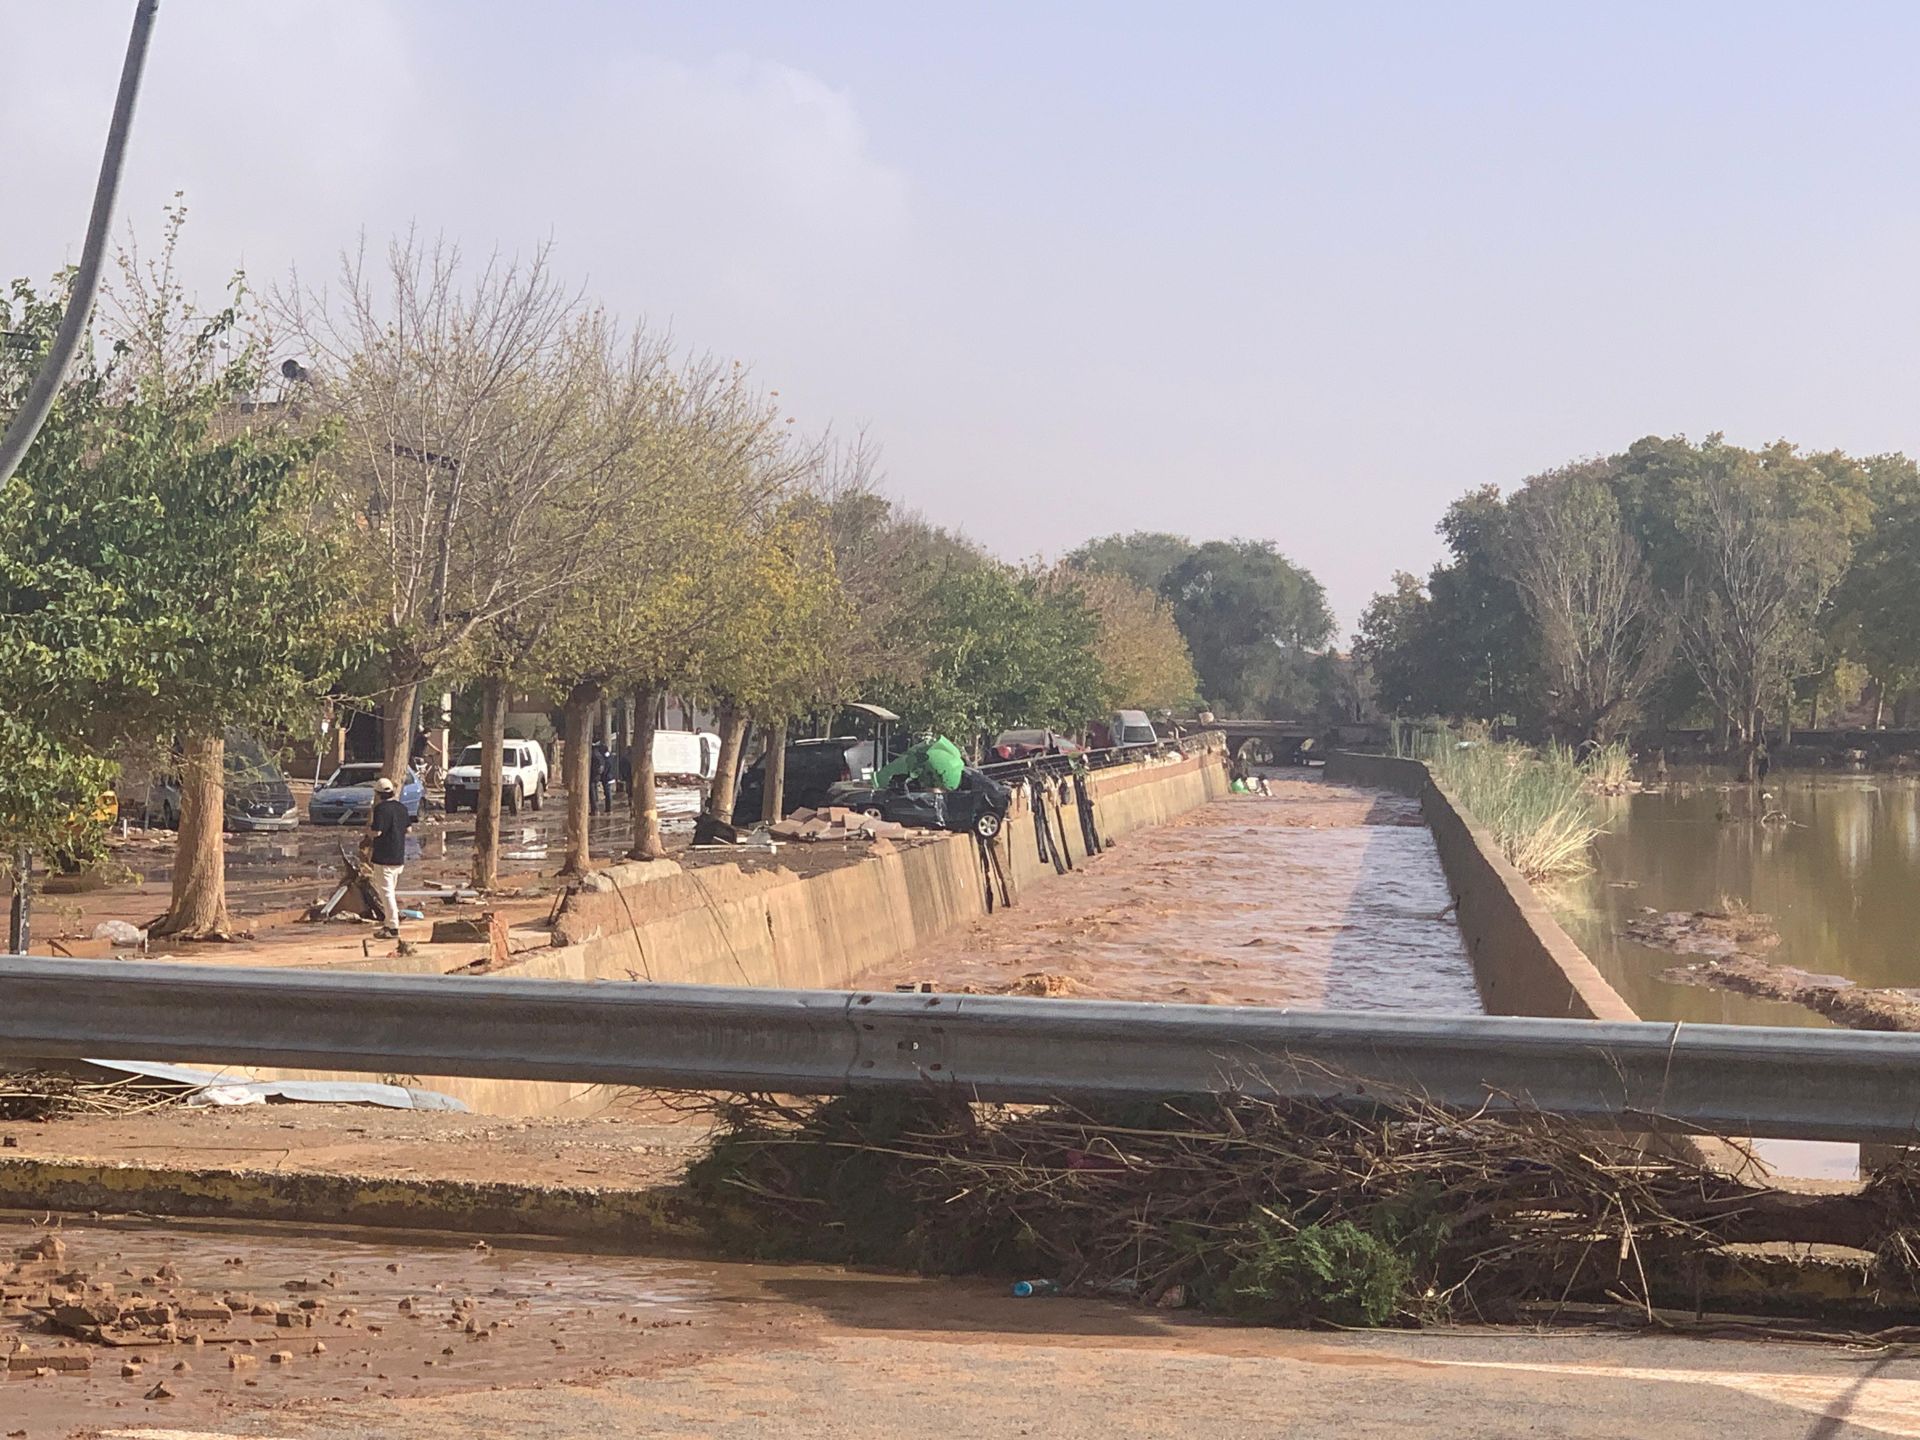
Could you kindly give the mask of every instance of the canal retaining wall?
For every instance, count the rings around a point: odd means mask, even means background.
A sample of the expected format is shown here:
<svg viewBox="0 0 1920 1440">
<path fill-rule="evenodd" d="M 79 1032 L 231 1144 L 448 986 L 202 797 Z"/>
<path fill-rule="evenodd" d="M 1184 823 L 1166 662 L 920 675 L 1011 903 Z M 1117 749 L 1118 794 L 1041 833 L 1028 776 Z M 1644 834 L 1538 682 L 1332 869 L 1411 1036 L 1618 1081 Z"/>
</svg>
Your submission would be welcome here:
<svg viewBox="0 0 1920 1440">
<path fill-rule="evenodd" d="M 1390 790 L 1419 799 L 1457 908 L 1458 921 L 1485 1009 L 1491 1014 L 1630 1020 L 1640 1018 L 1558 923 L 1530 885 L 1506 859 L 1494 837 L 1417 760 L 1334 751 L 1325 767 L 1329 780 Z"/>
<path fill-rule="evenodd" d="M 529 953 L 504 974 L 573 979 L 640 979 L 658 982 L 845 989 L 860 975 L 988 912 L 978 844 L 971 835 L 953 834 L 875 843 L 865 859 L 804 877 L 780 868 L 750 871 L 731 865 L 686 869 L 664 862 L 622 864 L 597 873 L 569 896 L 556 919 L 554 947 Z M 1179 759 L 1116 768 L 1089 776 L 1099 836 L 1113 842 L 1163 823 L 1228 792 L 1223 756 L 1212 750 Z M 997 842 L 1013 901 L 1057 873 L 1040 855 L 1033 815 L 1020 803 Z M 1054 820 L 1051 832 L 1078 865 L 1089 857 L 1077 815 L 1069 804 Z"/>
</svg>

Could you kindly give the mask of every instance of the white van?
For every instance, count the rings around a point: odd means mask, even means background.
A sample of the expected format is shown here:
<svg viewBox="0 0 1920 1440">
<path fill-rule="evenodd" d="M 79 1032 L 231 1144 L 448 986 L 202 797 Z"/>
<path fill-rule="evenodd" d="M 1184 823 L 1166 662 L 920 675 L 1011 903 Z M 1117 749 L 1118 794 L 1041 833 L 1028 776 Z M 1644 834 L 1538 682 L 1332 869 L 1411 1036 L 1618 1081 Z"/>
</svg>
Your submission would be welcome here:
<svg viewBox="0 0 1920 1440">
<path fill-rule="evenodd" d="M 1158 743 L 1158 736 L 1147 713 L 1143 710 L 1131 709 L 1114 711 L 1110 723 L 1112 742 L 1117 747 L 1152 746 Z"/>
<path fill-rule="evenodd" d="M 653 757 L 656 780 L 675 779 L 693 781 L 710 781 L 715 776 L 721 737 L 714 733 L 675 730 L 655 730 L 653 738 Z"/>
<path fill-rule="evenodd" d="M 549 778 L 548 763 L 542 745 L 532 740 L 510 739 L 504 742 L 502 760 L 502 807 L 508 814 L 518 814 L 523 806 L 533 810 L 541 809 Z M 462 809 L 477 810 L 480 783 L 482 750 L 479 743 L 466 746 L 445 778 L 445 810 L 450 814 Z"/>
</svg>

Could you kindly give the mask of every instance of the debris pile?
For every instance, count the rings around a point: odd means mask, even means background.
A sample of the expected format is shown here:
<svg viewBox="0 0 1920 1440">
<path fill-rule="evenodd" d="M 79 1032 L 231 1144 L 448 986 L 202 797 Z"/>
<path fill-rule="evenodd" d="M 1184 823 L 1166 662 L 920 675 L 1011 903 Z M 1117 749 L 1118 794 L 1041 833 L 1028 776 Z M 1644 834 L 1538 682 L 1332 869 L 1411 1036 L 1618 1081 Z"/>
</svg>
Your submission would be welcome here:
<svg viewBox="0 0 1920 1440">
<path fill-rule="evenodd" d="M 817 809 L 797 808 L 791 815 L 768 828 L 774 837 L 807 842 L 892 838 L 904 837 L 908 832 L 905 826 L 838 806 Z"/>
<path fill-rule="evenodd" d="M 1270 1324 L 1410 1325 L 1440 1319 L 1513 1320 L 1537 1302 L 1694 1306 L 1693 1282 L 1706 1266 L 1743 1264 L 1741 1246 L 1780 1241 L 1850 1246 L 1885 1307 L 1920 1308 L 1911 1276 L 1920 1272 L 1920 1169 L 1883 1176 L 1861 1194 L 1793 1195 L 1534 1112 L 1456 1115 L 1409 1096 L 1359 1109 L 1233 1096 L 1091 1108 L 974 1106 L 955 1099 L 853 1095 L 811 1102 L 752 1096 L 715 1104 L 721 1127 L 688 1179 L 722 1237 L 750 1252 L 951 1273 L 1052 1277 L 1067 1292 L 1129 1295 L 1148 1305 L 1190 1304 Z"/>
<path fill-rule="evenodd" d="M 1905 989 L 1861 987 L 1839 976 L 1817 974 L 1743 955 L 1734 955 L 1670 969 L 1661 977 L 1669 982 L 1709 987 L 1803 1006 L 1849 1029 L 1920 1032 L 1920 995 Z"/>
<path fill-rule="evenodd" d="M 1678 953 L 1725 957 L 1772 949 L 1780 940 L 1769 916 L 1752 912 L 1737 903 L 1724 901 L 1716 910 L 1659 912 L 1650 909 L 1625 925 L 1626 935 L 1641 944 Z"/>
</svg>

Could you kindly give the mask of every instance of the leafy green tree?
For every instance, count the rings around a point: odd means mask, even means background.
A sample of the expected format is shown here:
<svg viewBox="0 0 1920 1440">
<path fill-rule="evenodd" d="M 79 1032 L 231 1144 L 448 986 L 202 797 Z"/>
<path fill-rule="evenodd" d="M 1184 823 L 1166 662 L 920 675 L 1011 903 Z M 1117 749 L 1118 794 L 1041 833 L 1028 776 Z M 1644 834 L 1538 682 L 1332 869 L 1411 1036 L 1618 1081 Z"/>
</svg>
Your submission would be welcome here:
<svg viewBox="0 0 1920 1440">
<path fill-rule="evenodd" d="M 1042 578 L 1047 591 L 1075 594 L 1098 621 L 1095 653 L 1103 676 L 1104 711 L 1122 707 L 1139 707 L 1156 710 L 1192 705 L 1199 688 L 1188 645 L 1164 599 L 1121 573 L 1098 570 L 1083 570 L 1062 563 Z"/>
<path fill-rule="evenodd" d="M 1038 579 L 985 559 L 947 574 L 930 597 L 924 671 L 917 682 L 880 693 L 882 702 L 899 713 L 910 730 L 943 734 L 970 748 L 1009 727 L 1034 726 L 1075 732 L 1104 709 L 1104 678 L 1095 652 L 1099 631 L 1098 617 L 1072 591 L 1049 592 Z"/>
<path fill-rule="evenodd" d="M 1168 575 L 1198 547 L 1185 537 L 1163 532 L 1137 531 L 1124 534 L 1116 533 L 1091 540 L 1064 556 L 1064 563 L 1078 569 L 1121 575 L 1147 590 L 1160 591 Z"/>
<path fill-rule="evenodd" d="M 1335 626 L 1318 581 L 1280 553 L 1271 541 L 1207 542 L 1173 567 L 1160 587 L 1189 646 L 1205 699 L 1218 711 L 1256 716 L 1298 715 L 1310 712 L 1318 702 L 1311 675 L 1313 653 L 1331 638 Z"/>
<path fill-rule="evenodd" d="M 153 929 L 187 938 L 227 938 L 232 932 L 224 885 L 224 734 L 231 727 L 285 724 L 321 688 L 342 617 L 330 584 L 329 548 L 312 526 L 311 466 L 326 436 L 296 433 L 256 402 L 265 358 L 247 334 L 244 289 L 236 283 L 233 304 L 210 314 L 199 313 L 178 287 L 172 265 L 181 216 L 175 212 L 158 262 L 146 267 L 130 256 L 107 323 L 113 354 L 77 367 L 74 405 L 61 407 L 7 494 L 0 549 L 0 705 L 15 724 L 101 756 L 129 743 L 179 744 L 182 777 L 181 821 L 169 909 Z M 16 286 L 16 307 L 31 316 L 42 307 Z M 57 653 L 65 657 L 50 669 L 34 661 Z"/>
</svg>

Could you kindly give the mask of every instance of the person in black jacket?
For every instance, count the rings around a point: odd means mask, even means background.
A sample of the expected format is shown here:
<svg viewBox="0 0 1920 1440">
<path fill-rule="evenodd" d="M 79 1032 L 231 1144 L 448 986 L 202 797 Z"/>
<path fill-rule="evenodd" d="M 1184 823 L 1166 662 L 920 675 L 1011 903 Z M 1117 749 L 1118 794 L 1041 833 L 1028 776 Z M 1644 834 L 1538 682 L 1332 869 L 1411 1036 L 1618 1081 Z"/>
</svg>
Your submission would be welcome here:
<svg viewBox="0 0 1920 1440">
<path fill-rule="evenodd" d="M 377 938 L 398 938 L 400 913 L 398 886 L 405 860 L 405 838 L 412 821 L 404 804 L 396 798 L 393 781 L 383 776 L 375 782 L 375 803 L 369 816 L 367 852 L 379 888 L 384 924 L 376 933 Z"/>
<path fill-rule="evenodd" d="M 605 740 L 593 742 L 590 760 L 589 789 L 590 813 L 598 813 L 603 809 L 611 814 L 613 806 L 613 785 L 615 777 L 615 758 Z"/>
</svg>

